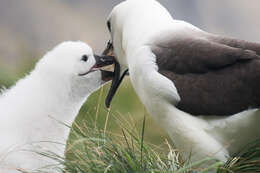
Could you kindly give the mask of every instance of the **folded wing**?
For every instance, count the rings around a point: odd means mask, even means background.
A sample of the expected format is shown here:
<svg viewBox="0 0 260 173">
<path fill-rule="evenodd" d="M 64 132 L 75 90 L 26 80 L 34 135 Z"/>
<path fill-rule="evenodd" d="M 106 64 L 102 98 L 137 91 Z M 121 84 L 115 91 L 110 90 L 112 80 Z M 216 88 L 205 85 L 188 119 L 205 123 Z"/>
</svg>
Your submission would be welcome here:
<svg viewBox="0 0 260 173">
<path fill-rule="evenodd" d="M 221 37 L 203 32 L 191 31 L 190 34 L 175 33 L 164 39 L 158 39 L 152 46 L 152 51 L 156 56 L 157 65 L 161 74 L 173 81 L 182 99 L 176 107 L 193 115 L 216 115 L 223 116 L 232 115 L 245 110 L 259 107 L 260 103 L 260 44 L 243 41 L 229 38 Z"/>
</svg>

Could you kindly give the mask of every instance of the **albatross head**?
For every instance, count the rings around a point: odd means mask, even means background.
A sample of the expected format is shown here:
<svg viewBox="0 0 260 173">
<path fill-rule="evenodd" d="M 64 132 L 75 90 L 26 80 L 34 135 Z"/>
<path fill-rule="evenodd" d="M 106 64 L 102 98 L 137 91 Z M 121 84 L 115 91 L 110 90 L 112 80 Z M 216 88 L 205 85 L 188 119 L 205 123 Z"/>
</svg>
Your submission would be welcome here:
<svg viewBox="0 0 260 173">
<path fill-rule="evenodd" d="M 106 106 L 109 107 L 112 99 L 117 89 L 124 77 L 131 63 L 132 65 L 142 61 L 142 57 L 137 57 L 133 56 L 142 46 L 148 43 L 150 38 L 155 34 L 163 30 L 168 26 L 172 24 L 172 17 L 166 9 L 159 3 L 155 0 L 128 0 L 121 3 L 115 7 L 110 14 L 107 21 L 107 26 L 111 36 L 111 38 L 103 54 L 108 55 L 114 55 L 118 63 L 115 69 L 115 75 L 113 79 L 112 85 L 106 101 Z"/>
<path fill-rule="evenodd" d="M 114 58 L 110 56 L 101 56 L 95 55 L 90 47 L 85 43 L 79 41 L 75 42 L 68 41 L 70 42 L 64 42 L 55 47 L 55 48 L 46 54 L 39 62 L 36 67 L 35 71 L 36 71 L 47 80 L 50 80 L 50 82 L 57 86 L 60 86 L 61 89 L 64 88 L 71 91 L 72 95 L 85 96 L 90 94 L 99 88 L 103 84 L 107 81 L 112 79 L 113 73 L 108 71 L 104 71 L 100 68 L 114 64 Z"/>
</svg>

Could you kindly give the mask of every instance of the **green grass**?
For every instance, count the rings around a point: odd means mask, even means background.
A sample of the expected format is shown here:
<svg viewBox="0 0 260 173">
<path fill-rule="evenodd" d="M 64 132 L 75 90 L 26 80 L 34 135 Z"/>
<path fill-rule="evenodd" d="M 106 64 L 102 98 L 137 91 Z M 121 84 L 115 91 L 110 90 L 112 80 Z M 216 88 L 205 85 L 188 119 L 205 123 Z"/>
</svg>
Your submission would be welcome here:
<svg viewBox="0 0 260 173">
<path fill-rule="evenodd" d="M 96 92 L 90 96 L 85 104 L 80 111 L 78 116 L 75 121 L 81 128 L 86 121 L 90 121 L 95 122 L 100 127 L 104 125 L 107 120 L 106 128 L 115 133 L 120 133 L 121 131 L 120 127 L 117 124 L 117 117 L 123 117 L 124 119 L 131 118 L 135 119 L 136 125 L 135 123 L 137 129 L 140 130 L 142 126 L 142 120 L 144 115 L 148 115 L 143 105 L 137 96 L 128 78 L 119 89 L 119 90 L 115 96 L 109 111 L 111 116 L 107 117 L 108 110 L 105 106 L 105 100 L 110 84 L 107 85 Z M 168 135 L 154 122 L 150 116 L 147 116 L 146 123 L 147 130 L 146 133 L 146 140 L 151 143 L 158 145 L 162 144 L 165 138 L 170 141 Z M 123 127 L 126 121 L 122 124 Z"/>
<path fill-rule="evenodd" d="M 187 160 L 187 162 L 182 161 L 180 154 L 177 150 L 173 149 L 166 139 L 164 143 L 167 147 L 162 153 L 162 148 L 146 142 L 145 139 L 145 118 L 143 119 L 141 131 L 136 129 L 135 125 L 136 123 L 134 119 L 130 120 L 123 120 L 126 118 L 118 118 L 117 123 L 121 130 L 121 133 L 117 134 L 107 131 L 105 123 L 103 127 L 95 126 L 95 123 L 87 123 L 83 126 L 78 126 L 78 124 L 74 124 L 72 128 L 72 135 L 74 139 L 68 142 L 66 152 L 67 158 L 62 158 L 52 153 L 39 153 L 42 155 L 54 159 L 59 162 L 60 165 L 55 165 L 49 167 L 50 170 L 54 170 L 62 172 L 79 173 L 99 173 L 103 172 L 114 173 L 140 173 L 144 172 L 162 173 L 187 173 L 194 170 L 199 170 L 200 172 L 204 172 L 208 170 L 215 170 L 220 164 L 220 162 L 215 162 L 213 159 L 207 158 L 201 161 L 191 164 Z M 201 169 L 200 166 L 208 163 L 210 166 L 206 169 Z M 64 169 L 58 170 L 61 164 Z M 121 127 L 123 123 L 125 127 Z"/>
<path fill-rule="evenodd" d="M 145 142 L 145 118 L 142 122 L 142 128 L 138 131 L 134 124 L 136 124 L 134 119 L 124 122 L 125 120 L 118 118 L 117 123 L 121 130 L 121 133 L 115 134 L 106 131 L 105 124 L 102 128 L 98 127 L 94 128 L 90 125 L 84 125 L 85 129 L 83 132 L 82 127 L 75 125 L 72 132 L 79 138 L 68 145 L 67 154 L 71 157 L 67 157 L 66 167 L 69 172 L 75 173 L 82 172 L 82 173 L 89 172 L 99 172 L 124 173 L 153 172 L 157 173 L 164 172 L 174 172 L 185 173 L 199 167 L 202 164 L 213 159 L 206 159 L 202 162 L 194 163 L 193 165 L 183 162 L 177 150 L 174 150 L 168 142 L 164 142 L 167 147 L 167 152 L 161 152 L 162 148 Z M 124 125 L 122 128 L 122 124 L 128 124 L 128 126 Z"/>
<path fill-rule="evenodd" d="M 218 172 L 221 173 L 256 173 L 260 172 L 260 139 L 256 141 L 251 143 L 246 146 L 238 153 L 228 160 L 226 164 L 222 166 L 221 171 Z"/>
<path fill-rule="evenodd" d="M 41 155 L 56 160 L 59 164 L 44 168 L 40 172 L 53 172 L 54 169 L 57 172 L 84 173 L 100 173 L 102 172 L 113 173 L 189 173 L 192 171 L 196 171 L 200 173 L 204 173 L 210 171 L 220 173 L 255 173 L 260 172 L 260 140 L 250 144 L 238 153 L 225 164 L 222 163 L 210 158 L 205 158 L 205 159 L 191 164 L 189 161 L 183 161 L 178 151 L 172 147 L 166 139 L 164 142 L 165 147 L 158 146 L 147 142 L 145 139 L 145 134 L 147 130 L 146 126 L 145 117 L 142 122 L 141 129 L 136 129 L 136 120 L 130 117 L 127 119 L 118 115 L 116 123 L 122 131 L 118 133 L 109 132 L 104 123 L 102 127 L 96 125 L 96 122 L 85 121 L 83 127 L 75 123 L 73 124 L 71 138 L 72 140 L 68 141 L 66 152 L 66 158 L 59 157 L 55 153 L 45 152 L 46 153 L 40 152 Z M 202 169 L 200 166 L 204 165 Z"/>
</svg>

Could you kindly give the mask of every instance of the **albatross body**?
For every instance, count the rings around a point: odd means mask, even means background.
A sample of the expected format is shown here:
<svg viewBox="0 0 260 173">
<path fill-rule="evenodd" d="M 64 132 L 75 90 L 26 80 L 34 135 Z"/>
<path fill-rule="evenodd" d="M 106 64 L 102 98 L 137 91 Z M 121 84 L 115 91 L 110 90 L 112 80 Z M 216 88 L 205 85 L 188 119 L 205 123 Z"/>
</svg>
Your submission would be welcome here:
<svg viewBox="0 0 260 173">
<path fill-rule="evenodd" d="M 130 78 L 136 92 L 149 113 L 155 120 L 169 135 L 178 148 L 187 159 L 191 155 L 191 160 L 199 160 L 208 156 L 224 161 L 230 156 L 241 149 L 246 144 L 260 138 L 260 113 L 258 109 L 260 105 L 260 44 L 235 39 L 227 38 L 208 33 L 186 22 L 173 19 L 166 9 L 155 0 L 127 0 L 114 8 L 108 19 L 108 27 L 111 33 L 111 49 L 118 59 L 121 69 L 121 76 L 125 70 L 129 70 Z"/>
</svg>

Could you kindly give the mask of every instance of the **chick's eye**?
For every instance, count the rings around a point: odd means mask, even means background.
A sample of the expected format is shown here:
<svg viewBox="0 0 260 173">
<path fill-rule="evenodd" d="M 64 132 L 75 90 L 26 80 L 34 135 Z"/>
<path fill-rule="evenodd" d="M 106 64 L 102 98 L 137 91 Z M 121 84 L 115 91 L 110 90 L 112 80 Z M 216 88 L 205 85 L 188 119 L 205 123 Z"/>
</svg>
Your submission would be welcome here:
<svg viewBox="0 0 260 173">
<path fill-rule="evenodd" d="M 88 60 L 88 56 L 87 55 L 83 55 L 81 59 L 82 61 L 87 62 Z"/>
</svg>

